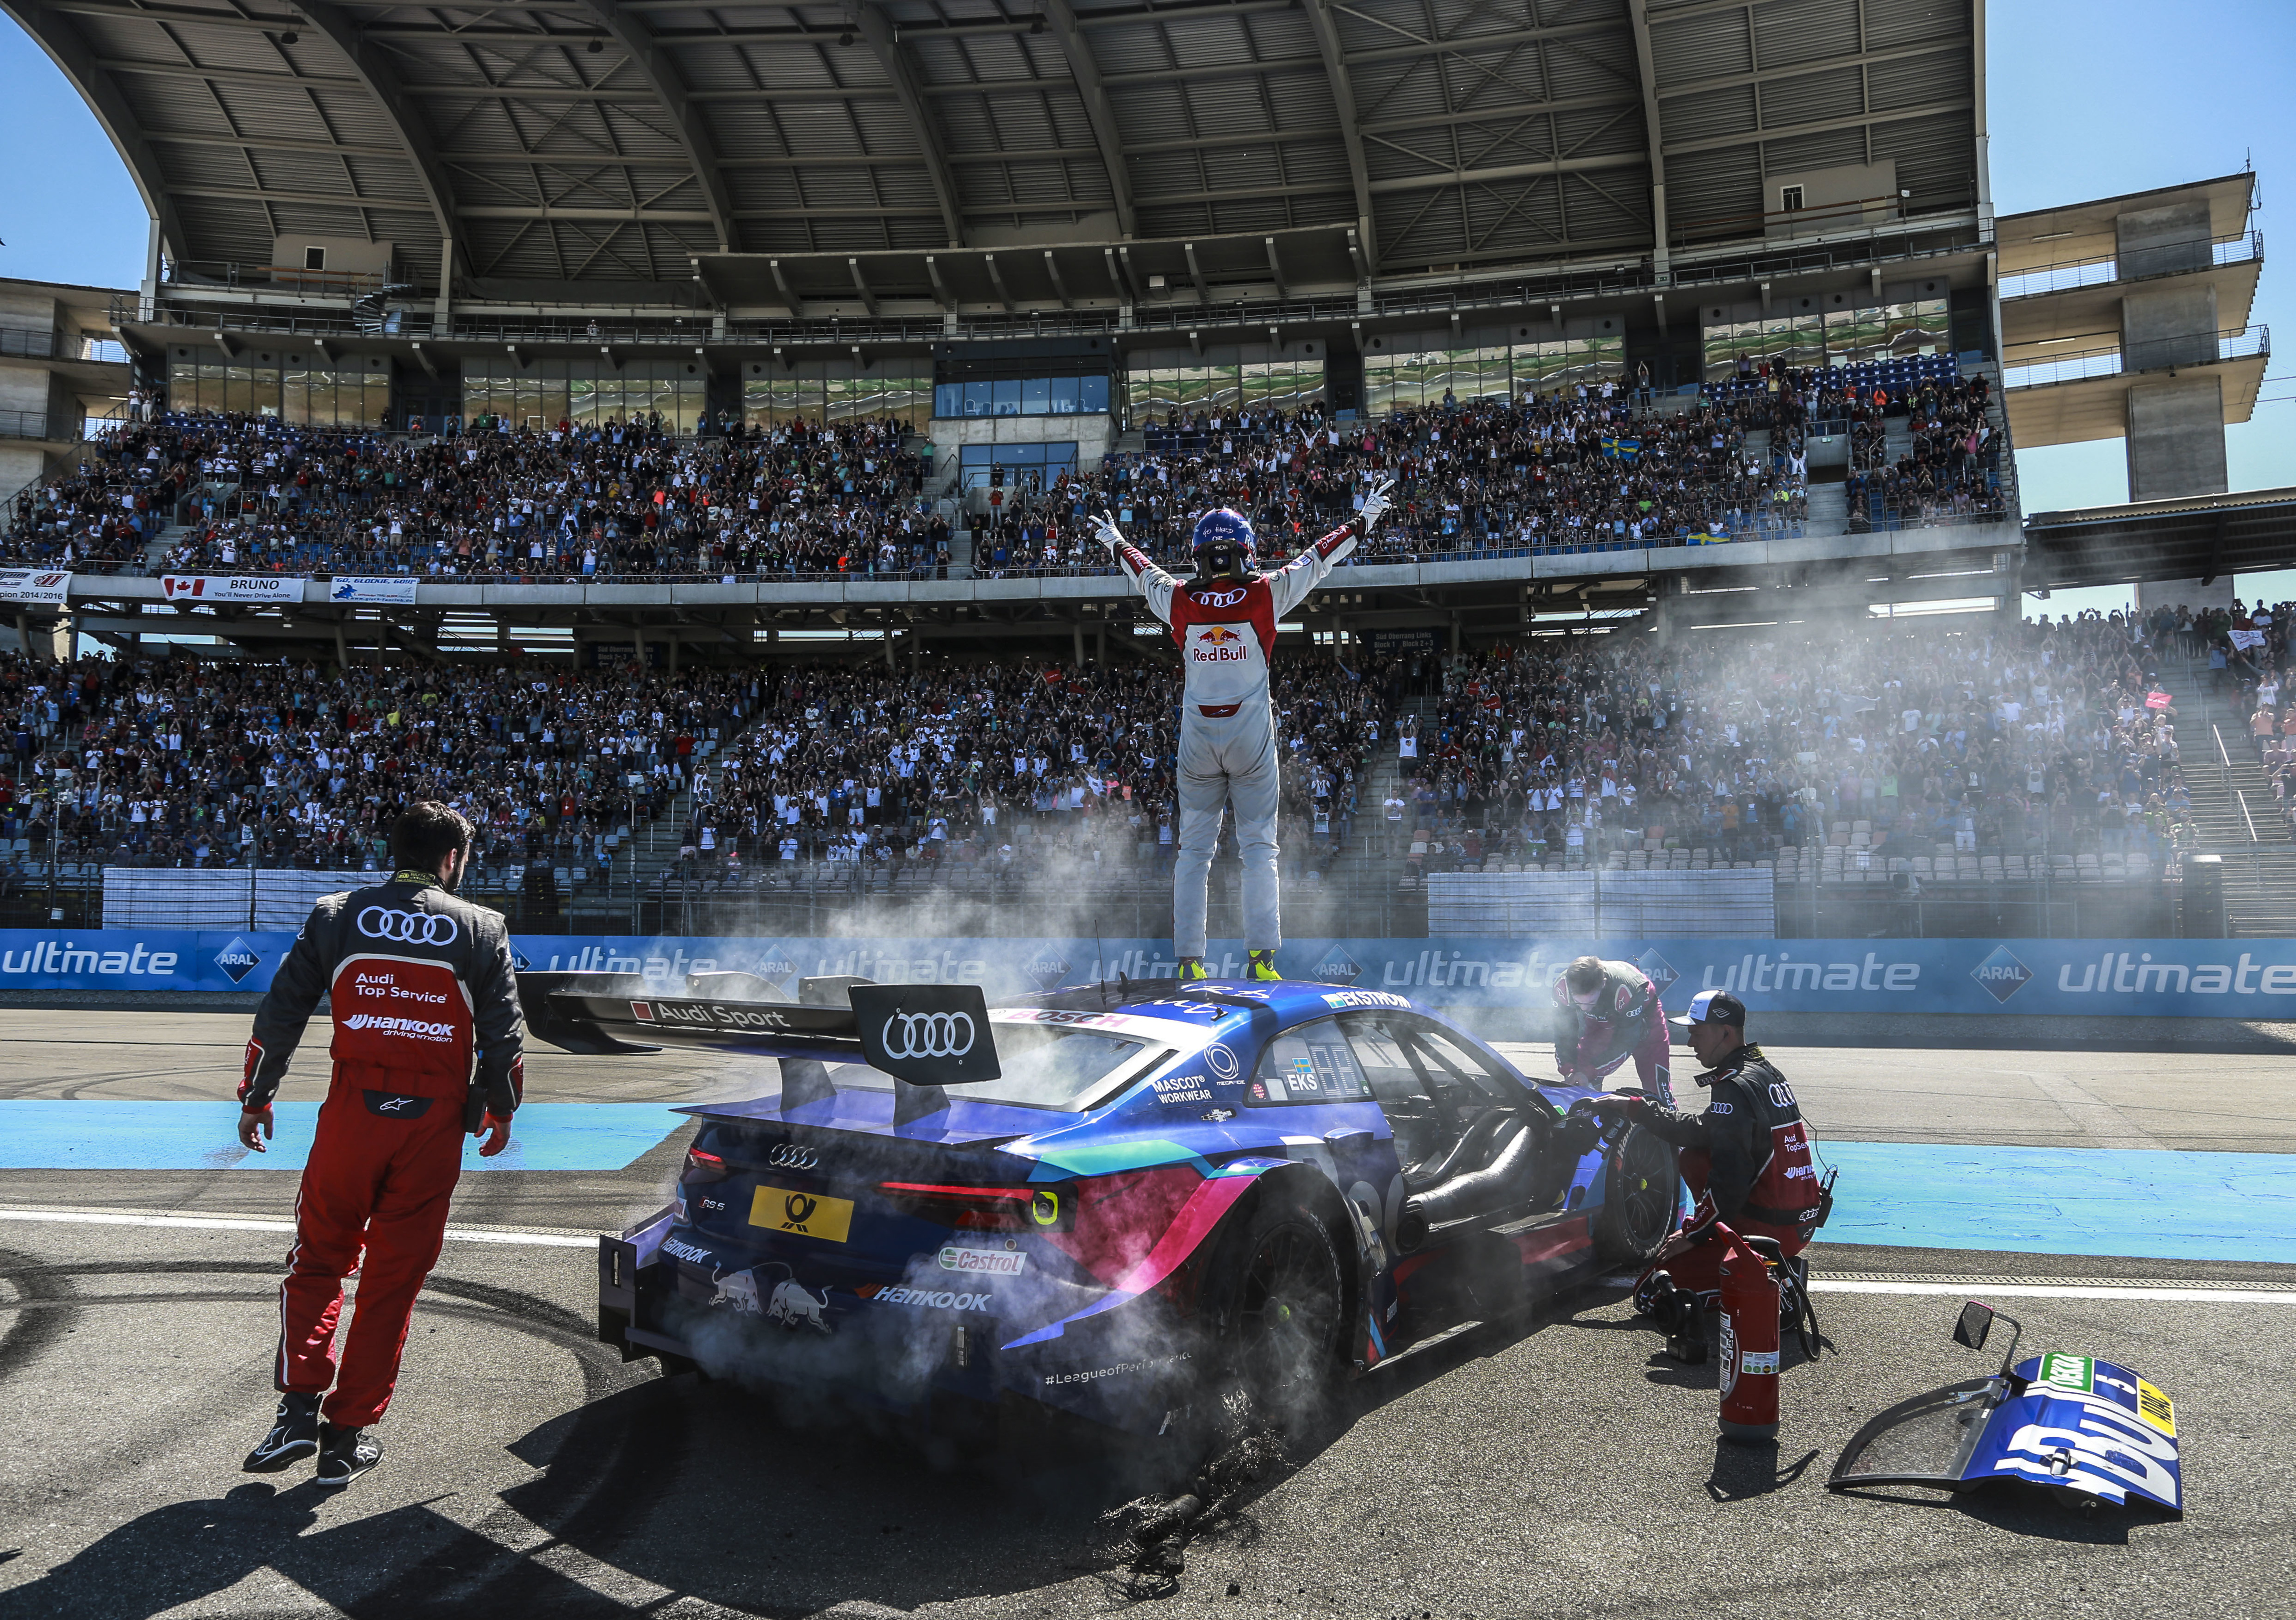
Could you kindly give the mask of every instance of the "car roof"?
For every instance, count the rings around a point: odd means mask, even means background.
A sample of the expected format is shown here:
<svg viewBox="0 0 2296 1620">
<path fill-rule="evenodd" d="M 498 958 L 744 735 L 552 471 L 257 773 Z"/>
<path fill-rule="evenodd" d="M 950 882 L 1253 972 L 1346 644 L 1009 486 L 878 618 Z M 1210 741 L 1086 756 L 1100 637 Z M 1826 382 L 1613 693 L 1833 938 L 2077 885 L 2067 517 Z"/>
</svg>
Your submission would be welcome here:
<svg viewBox="0 0 2296 1620">
<path fill-rule="evenodd" d="M 1281 1028 L 1354 1007 L 1425 1011 L 1406 997 L 1392 992 L 1313 981 L 1260 982 L 1218 979 L 1184 982 L 1170 979 L 1102 981 L 1000 1004 L 1187 1019 L 1202 1018 L 1206 1008 L 1218 1008 L 1217 1018 L 1253 1014 L 1265 1007 Z"/>
</svg>

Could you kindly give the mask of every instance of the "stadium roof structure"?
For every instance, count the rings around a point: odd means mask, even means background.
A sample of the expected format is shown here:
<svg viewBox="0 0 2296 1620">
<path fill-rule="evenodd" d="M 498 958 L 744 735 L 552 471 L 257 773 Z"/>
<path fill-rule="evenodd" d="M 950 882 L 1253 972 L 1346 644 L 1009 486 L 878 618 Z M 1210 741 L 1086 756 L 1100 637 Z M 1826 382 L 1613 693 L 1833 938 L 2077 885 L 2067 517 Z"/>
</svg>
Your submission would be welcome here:
<svg viewBox="0 0 2296 1620">
<path fill-rule="evenodd" d="M 885 302 L 955 314 L 1218 301 L 1223 286 L 1271 283 L 1280 297 L 1428 278 L 1486 279 L 1522 267 L 1640 265 L 1663 287 L 1670 267 L 1749 243 L 1824 236 L 1828 202 L 1849 235 L 1887 220 L 1983 234 L 1983 0 L 856 0 L 814 4 L 647 0 L 475 0 L 426 5 L 362 0 L 0 0 L 79 89 L 119 150 L 152 215 L 156 243 L 180 277 L 270 265 L 291 236 L 393 245 L 399 277 L 454 300 L 738 304 L 875 316 Z M 1787 220 L 1779 177 L 1882 173 L 1894 169 L 1893 196 L 1820 194 Z"/>
</svg>

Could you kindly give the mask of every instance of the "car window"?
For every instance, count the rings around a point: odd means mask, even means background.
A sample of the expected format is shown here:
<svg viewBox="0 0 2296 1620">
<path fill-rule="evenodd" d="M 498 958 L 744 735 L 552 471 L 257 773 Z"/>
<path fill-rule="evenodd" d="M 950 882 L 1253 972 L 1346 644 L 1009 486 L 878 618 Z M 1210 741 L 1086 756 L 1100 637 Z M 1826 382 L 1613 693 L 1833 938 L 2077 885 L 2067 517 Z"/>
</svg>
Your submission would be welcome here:
<svg viewBox="0 0 2296 1620">
<path fill-rule="evenodd" d="M 1510 1100 L 1521 1095 L 1523 1088 L 1512 1077 L 1494 1069 L 1487 1057 L 1439 1026 L 1413 1021 L 1411 1036 L 1442 1073 L 1431 1075 L 1439 1089 L 1447 1080 L 1461 1086 L 1461 1103 L 1473 1100 L 1473 1091 L 1490 1100 Z"/>
<path fill-rule="evenodd" d="M 1349 1023 L 1352 1050 L 1373 1096 L 1382 1104 L 1425 1105 L 1429 1096 L 1400 1040 L 1379 1019 L 1361 1016 Z"/>
<path fill-rule="evenodd" d="M 1370 1095 L 1365 1077 L 1335 1020 L 1326 1018 L 1283 1032 L 1267 1043 L 1247 1093 L 1254 1104 L 1321 1103 L 1358 1100 Z"/>
<path fill-rule="evenodd" d="M 1406 1166 L 1427 1161 L 1457 1136 L 1456 1109 L 1444 1107 L 1434 1099 L 1423 1075 L 1431 1065 L 1411 1048 L 1398 1032 L 1399 1024 L 1381 1014 L 1349 1014 L 1345 1021 L 1352 1048 L 1372 1093 L 1388 1121 L 1400 1162 Z"/>
<path fill-rule="evenodd" d="M 951 1085 L 948 1095 L 964 1099 L 1074 1112 L 1096 1107 L 1116 1091 L 1170 1057 L 1170 1051 L 1137 1040 L 1095 1031 L 1000 1023 L 995 1026 L 1000 1079 Z M 838 1065 L 832 1072 L 839 1090 L 893 1090 L 893 1078 L 861 1064 Z"/>
</svg>

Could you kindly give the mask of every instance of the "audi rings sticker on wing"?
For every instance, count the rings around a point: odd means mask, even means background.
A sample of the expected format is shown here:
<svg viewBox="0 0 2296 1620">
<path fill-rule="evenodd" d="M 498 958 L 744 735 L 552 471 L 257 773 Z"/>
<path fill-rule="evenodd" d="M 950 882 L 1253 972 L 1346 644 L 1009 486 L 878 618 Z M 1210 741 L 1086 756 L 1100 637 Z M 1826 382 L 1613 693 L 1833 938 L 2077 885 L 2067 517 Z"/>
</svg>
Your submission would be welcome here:
<svg viewBox="0 0 2296 1620">
<path fill-rule="evenodd" d="M 818 1154 L 811 1148 L 791 1143 L 783 1143 L 775 1147 L 768 1155 L 768 1163 L 772 1167 L 796 1170 L 810 1170 L 817 1168 L 820 1161 Z"/>
<path fill-rule="evenodd" d="M 898 1014 L 887 1019 L 880 1033 L 886 1055 L 898 1058 L 936 1057 L 962 1057 L 971 1052 L 977 1033 L 973 1019 L 964 1012 L 949 1013 Z"/>
<path fill-rule="evenodd" d="M 359 912 L 356 920 L 359 932 L 367 937 L 395 942 L 442 946 L 453 943 L 460 934 L 456 919 L 444 913 L 405 911 L 372 905 Z"/>
<path fill-rule="evenodd" d="M 931 1086 L 972 1083 L 998 1078 L 1002 1072 L 996 1037 L 981 988 L 969 984 L 855 985 L 847 991 L 865 1059 L 873 1066 L 912 1085 Z"/>
</svg>

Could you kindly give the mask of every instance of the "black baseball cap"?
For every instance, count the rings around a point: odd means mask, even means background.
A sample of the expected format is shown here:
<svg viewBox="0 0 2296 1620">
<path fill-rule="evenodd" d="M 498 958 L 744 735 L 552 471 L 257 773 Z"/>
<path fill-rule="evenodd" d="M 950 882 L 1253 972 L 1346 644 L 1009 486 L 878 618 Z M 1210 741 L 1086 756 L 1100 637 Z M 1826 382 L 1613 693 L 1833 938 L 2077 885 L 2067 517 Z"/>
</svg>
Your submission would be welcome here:
<svg viewBox="0 0 2296 1620">
<path fill-rule="evenodd" d="M 1742 1001 L 1726 991 L 1711 990 L 1700 991 L 1693 999 L 1685 1015 L 1673 1018 L 1670 1022 L 1681 1025 L 1721 1024 L 1742 1030 L 1745 1024 L 1746 1010 Z"/>
</svg>

